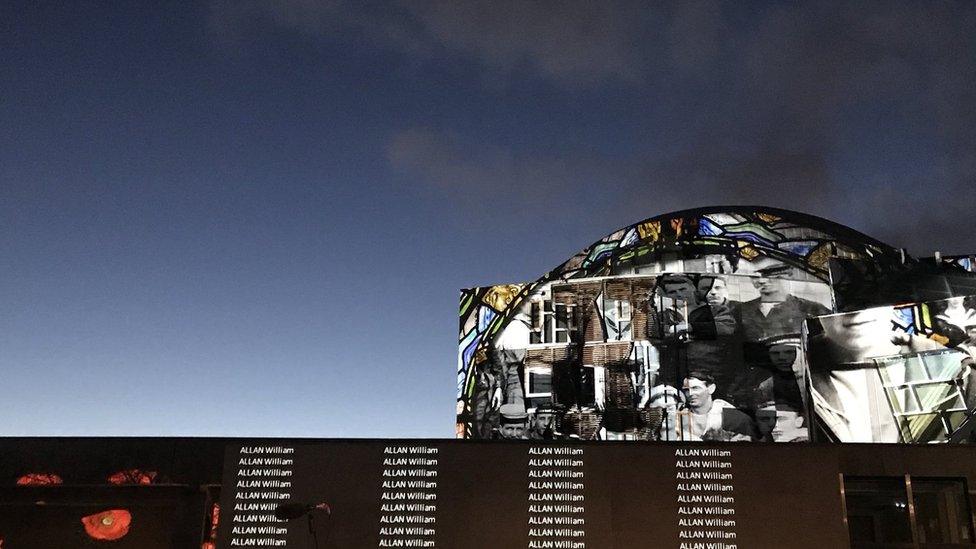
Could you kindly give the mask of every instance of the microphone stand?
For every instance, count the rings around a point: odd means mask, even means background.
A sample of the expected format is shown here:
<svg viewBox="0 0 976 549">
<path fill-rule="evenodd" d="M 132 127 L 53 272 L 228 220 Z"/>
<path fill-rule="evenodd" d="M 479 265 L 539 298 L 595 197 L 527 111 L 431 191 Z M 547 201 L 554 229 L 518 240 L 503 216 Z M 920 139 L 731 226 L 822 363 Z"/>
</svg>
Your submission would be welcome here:
<svg viewBox="0 0 976 549">
<path fill-rule="evenodd" d="M 307 521 L 308 535 L 312 549 L 320 549 L 314 516 L 316 511 L 323 510 L 329 515 L 330 523 L 330 527 L 326 534 L 325 540 L 327 545 L 331 532 L 331 516 L 332 510 L 328 503 L 323 503 L 311 505 L 297 504 L 279 505 L 275 512 L 275 517 L 283 521 L 292 522 L 305 516 Z"/>
<path fill-rule="evenodd" d="M 306 514 L 309 534 L 311 538 L 314 549 L 320 549 L 315 524 L 314 515 L 316 509 L 312 509 Z M 326 531 L 325 542 L 327 545 L 331 532 L 331 510 L 330 508 L 327 514 L 329 519 L 330 528 Z"/>
</svg>

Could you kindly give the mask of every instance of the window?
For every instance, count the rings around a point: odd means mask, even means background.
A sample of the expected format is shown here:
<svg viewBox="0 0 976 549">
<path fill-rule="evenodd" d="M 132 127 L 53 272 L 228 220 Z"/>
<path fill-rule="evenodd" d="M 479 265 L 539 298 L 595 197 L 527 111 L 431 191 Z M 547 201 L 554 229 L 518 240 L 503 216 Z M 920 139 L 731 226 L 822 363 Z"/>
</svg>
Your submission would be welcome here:
<svg viewBox="0 0 976 549">
<path fill-rule="evenodd" d="M 964 479 L 941 479 L 906 476 L 900 477 L 844 477 L 843 482 L 848 529 L 853 549 L 897 548 L 924 549 L 975 548 L 972 517 L 968 503 L 966 486 Z"/>
<path fill-rule="evenodd" d="M 551 369 L 547 368 L 525 368 L 526 382 L 525 381 L 526 390 L 526 397 L 534 398 L 535 397 L 546 397 L 551 396 L 552 388 L 552 382 Z"/>
<path fill-rule="evenodd" d="M 557 303 L 554 306 L 555 326 L 553 332 L 553 341 L 557 343 L 568 343 L 570 340 L 570 332 L 574 329 L 573 320 L 575 306 L 568 305 Z"/>
<path fill-rule="evenodd" d="M 602 298 L 599 303 L 605 326 L 605 335 L 607 341 L 629 341 L 631 338 L 631 305 L 629 301 L 625 300 L 612 299 Z"/>
<path fill-rule="evenodd" d="M 931 479 L 913 478 L 911 483 L 920 548 L 924 548 L 931 544 L 941 546 L 947 545 L 964 547 L 974 545 L 971 516 L 967 500 L 965 484 L 961 479 Z"/>
<path fill-rule="evenodd" d="M 969 357 L 965 352 L 948 350 L 874 359 L 882 380 L 886 396 L 903 441 L 914 442 L 946 441 L 969 416 L 963 393 L 963 359 Z"/>
<path fill-rule="evenodd" d="M 911 547 L 913 543 L 908 507 L 908 498 L 904 477 L 891 477 L 889 478 L 852 478 L 844 480 L 845 499 L 849 532 L 851 539 L 852 548 Z"/>
<path fill-rule="evenodd" d="M 533 303 L 530 308 L 533 321 L 533 326 L 530 335 L 530 343 L 536 344 L 543 343 L 569 343 L 571 339 L 571 334 L 576 328 L 576 307 L 571 304 L 555 303 L 551 300 L 545 300 L 539 303 Z"/>
</svg>

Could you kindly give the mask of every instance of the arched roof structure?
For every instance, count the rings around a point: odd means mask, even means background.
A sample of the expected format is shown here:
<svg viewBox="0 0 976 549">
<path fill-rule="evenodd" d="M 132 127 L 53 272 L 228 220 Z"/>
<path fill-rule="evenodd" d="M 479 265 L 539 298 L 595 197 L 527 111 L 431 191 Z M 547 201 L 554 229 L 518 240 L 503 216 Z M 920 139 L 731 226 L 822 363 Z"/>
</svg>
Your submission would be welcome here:
<svg viewBox="0 0 976 549">
<path fill-rule="evenodd" d="M 532 283 L 501 285 L 463 290 L 460 299 L 459 360 L 457 373 L 459 416 L 466 400 L 461 398 L 472 391 L 471 365 L 483 360 L 493 337 L 508 324 L 534 289 L 551 282 L 613 275 L 623 269 L 662 254 L 685 259 L 722 255 L 733 262 L 749 262 L 765 257 L 790 265 L 822 281 L 829 282 L 828 261 L 830 257 L 841 257 L 872 262 L 881 268 L 900 264 L 903 256 L 899 250 L 843 225 L 812 215 L 781 209 L 759 206 L 714 206 L 680 211 L 654 216 L 615 231 L 590 245 Z M 458 424 L 459 435 L 463 436 L 463 425 Z"/>
<path fill-rule="evenodd" d="M 885 264 L 898 261 L 898 250 L 846 226 L 812 215 L 781 209 L 757 206 L 716 206 L 686 210 L 655 216 L 618 230 L 592 244 L 543 277 L 549 280 L 608 275 L 613 267 L 653 251 L 662 250 L 677 252 L 679 256 L 690 257 L 703 254 L 735 255 L 747 260 L 763 255 L 788 263 L 827 281 L 827 259 L 833 255 L 872 260 Z"/>
</svg>

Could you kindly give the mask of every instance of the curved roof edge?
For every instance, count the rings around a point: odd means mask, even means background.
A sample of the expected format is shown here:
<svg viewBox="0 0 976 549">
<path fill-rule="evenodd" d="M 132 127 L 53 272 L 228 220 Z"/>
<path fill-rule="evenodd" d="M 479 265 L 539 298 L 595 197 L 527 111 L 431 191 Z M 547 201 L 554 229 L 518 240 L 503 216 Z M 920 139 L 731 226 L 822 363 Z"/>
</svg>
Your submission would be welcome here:
<svg viewBox="0 0 976 549">
<path fill-rule="evenodd" d="M 884 263 L 901 260 L 902 256 L 898 249 L 847 226 L 815 215 L 778 208 L 756 205 L 733 205 L 729 206 L 711 206 L 688 209 L 652 216 L 617 230 L 591 244 L 541 277 L 538 281 L 579 277 L 582 271 L 591 275 L 597 262 L 618 258 L 628 250 L 639 246 L 663 244 L 695 245 L 720 239 L 738 243 L 740 247 L 754 246 L 763 255 L 775 254 L 786 260 L 802 260 L 803 255 L 810 253 L 811 249 L 804 249 L 804 242 L 775 233 L 775 228 L 805 228 L 820 233 L 824 238 L 808 239 L 807 244 L 818 242 L 822 245 L 830 242 L 831 253 L 838 245 L 848 249 L 850 254 L 874 259 Z M 726 232 L 721 224 L 714 222 L 714 216 L 737 216 L 742 219 L 726 226 L 732 229 L 745 229 L 739 232 Z M 787 246 L 777 252 L 777 242 Z"/>
<path fill-rule="evenodd" d="M 816 228 L 814 224 L 820 224 L 838 229 L 853 239 L 861 240 L 879 247 L 891 249 L 897 251 L 897 248 L 876 239 L 857 230 L 837 222 L 818 216 L 797 211 L 760 205 L 727 205 L 723 206 L 710 206 L 686 209 L 650 217 L 630 226 L 636 225 L 644 222 L 662 218 L 683 217 L 713 213 L 736 213 L 745 214 L 759 211 L 792 219 L 810 221 L 812 227 Z"/>
</svg>

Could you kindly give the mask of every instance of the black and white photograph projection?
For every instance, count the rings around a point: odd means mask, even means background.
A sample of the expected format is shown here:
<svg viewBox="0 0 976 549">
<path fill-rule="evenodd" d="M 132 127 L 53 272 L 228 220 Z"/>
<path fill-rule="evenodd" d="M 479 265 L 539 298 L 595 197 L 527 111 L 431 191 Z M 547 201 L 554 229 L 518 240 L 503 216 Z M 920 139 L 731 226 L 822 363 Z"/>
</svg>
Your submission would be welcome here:
<svg viewBox="0 0 976 549">
<path fill-rule="evenodd" d="M 804 320 L 833 312 L 827 262 L 831 256 L 883 261 L 895 252 L 871 239 L 830 222 L 796 213 L 740 210 L 684 213 L 655 218 L 613 233 L 534 283 L 475 288 L 462 291 L 459 342 L 457 436 L 478 439 L 535 439 L 799 442 L 809 440 L 806 364 L 801 342 Z"/>
<path fill-rule="evenodd" d="M 808 347 L 812 397 L 818 418 L 825 434 L 840 442 L 972 442 L 971 428 L 963 427 L 976 408 L 976 376 L 973 369 L 976 356 L 976 295 L 897 307 L 878 307 L 808 320 Z"/>
</svg>

